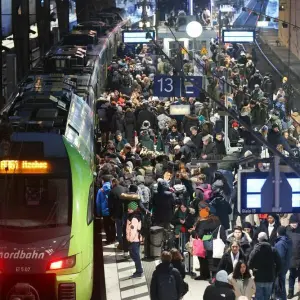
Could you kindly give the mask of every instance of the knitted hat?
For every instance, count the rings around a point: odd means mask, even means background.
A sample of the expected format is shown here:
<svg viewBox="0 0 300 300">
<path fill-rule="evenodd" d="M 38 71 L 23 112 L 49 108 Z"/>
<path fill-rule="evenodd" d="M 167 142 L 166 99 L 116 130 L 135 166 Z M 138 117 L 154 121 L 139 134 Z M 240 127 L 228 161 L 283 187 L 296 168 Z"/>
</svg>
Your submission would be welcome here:
<svg viewBox="0 0 300 300">
<path fill-rule="evenodd" d="M 258 235 L 258 241 L 261 242 L 269 240 L 268 239 L 267 234 L 264 232 L 260 232 Z"/>
<path fill-rule="evenodd" d="M 285 236 L 286 234 L 286 227 L 282 226 L 279 226 L 277 230 L 278 235 L 281 236 Z"/>
<path fill-rule="evenodd" d="M 228 283 L 228 275 L 226 271 L 224 270 L 219 271 L 216 275 L 216 281 L 226 283 Z"/>
<path fill-rule="evenodd" d="M 298 223 L 298 219 L 296 215 L 291 215 L 290 219 L 289 220 L 289 224 Z"/>
<path fill-rule="evenodd" d="M 139 205 L 135 202 L 133 201 L 128 204 L 128 209 L 130 209 L 134 211 L 137 210 L 138 206 Z"/>
</svg>

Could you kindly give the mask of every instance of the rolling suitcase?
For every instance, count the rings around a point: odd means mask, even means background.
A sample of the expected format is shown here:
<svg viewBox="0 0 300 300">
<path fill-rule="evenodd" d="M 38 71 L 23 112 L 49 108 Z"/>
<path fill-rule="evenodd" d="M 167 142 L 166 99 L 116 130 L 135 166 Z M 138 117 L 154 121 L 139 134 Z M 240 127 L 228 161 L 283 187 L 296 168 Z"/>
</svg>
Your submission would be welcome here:
<svg viewBox="0 0 300 300">
<path fill-rule="evenodd" d="M 188 252 L 184 252 L 184 261 L 186 274 L 193 275 L 194 275 L 193 268 L 193 256 Z"/>
</svg>

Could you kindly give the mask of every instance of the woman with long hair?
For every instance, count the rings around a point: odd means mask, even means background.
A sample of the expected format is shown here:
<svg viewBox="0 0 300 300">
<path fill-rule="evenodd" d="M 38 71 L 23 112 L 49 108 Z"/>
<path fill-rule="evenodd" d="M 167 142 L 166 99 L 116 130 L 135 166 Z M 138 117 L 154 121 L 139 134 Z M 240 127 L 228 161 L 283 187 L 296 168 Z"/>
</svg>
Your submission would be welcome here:
<svg viewBox="0 0 300 300">
<path fill-rule="evenodd" d="M 172 257 L 171 264 L 172 262 L 173 267 L 177 269 L 181 275 L 182 279 L 186 278 L 185 277 L 185 266 L 183 262 L 183 258 L 179 250 L 175 248 L 172 248 L 170 252 Z"/>
<path fill-rule="evenodd" d="M 196 223 L 193 228 L 189 230 L 193 236 L 198 238 L 203 239 L 204 235 L 209 236 L 207 235 L 212 235 L 213 240 L 214 234 L 221 224 L 217 216 L 211 214 L 208 204 L 203 201 L 199 203 L 200 208 L 199 213 L 199 217 Z M 210 249 L 206 249 L 206 257 L 204 258 L 198 257 L 200 266 L 200 276 L 195 277 L 195 280 L 206 280 L 210 279 L 213 271 L 213 257 L 212 259 L 213 251 Z"/>
<path fill-rule="evenodd" d="M 249 299 L 253 299 L 252 298 L 256 291 L 256 288 L 254 279 L 251 274 L 248 266 L 244 261 L 240 260 L 236 265 L 233 272 L 228 276 L 228 280 L 229 282 L 233 287 L 236 298 L 237 300 L 241 296 L 245 296 Z"/>
<path fill-rule="evenodd" d="M 231 274 L 235 268 L 235 267 L 240 260 L 246 261 L 246 257 L 241 249 L 240 243 L 236 241 L 233 241 L 230 245 L 230 246 L 227 252 L 225 252 L 219 264 L 218 269 L 219 270 L 224 270 L 229 274 Z"/>
</svg>

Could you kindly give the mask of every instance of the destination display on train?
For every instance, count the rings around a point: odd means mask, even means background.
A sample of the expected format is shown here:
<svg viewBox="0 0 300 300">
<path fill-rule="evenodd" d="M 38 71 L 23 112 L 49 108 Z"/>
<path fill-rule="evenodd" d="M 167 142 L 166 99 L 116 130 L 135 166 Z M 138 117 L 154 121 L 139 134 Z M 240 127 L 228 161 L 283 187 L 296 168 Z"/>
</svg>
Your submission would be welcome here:
<svg viewBox="0 0 300 300">
<path fill-rule="evenodd" d="M 0 163 L 0 173 L 3 174 L 43 174 L 48 173 L 51 171 L 51 167 L 50 163 L 46 161 L 34 160 L 1 160 Z"/>
</svg>

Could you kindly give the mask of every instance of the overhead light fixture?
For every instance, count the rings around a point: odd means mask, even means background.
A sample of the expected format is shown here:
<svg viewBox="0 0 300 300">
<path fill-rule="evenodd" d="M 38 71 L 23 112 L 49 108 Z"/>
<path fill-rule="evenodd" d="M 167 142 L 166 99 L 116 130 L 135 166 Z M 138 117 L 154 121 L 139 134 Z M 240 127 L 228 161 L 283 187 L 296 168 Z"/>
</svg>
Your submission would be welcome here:
<svg viewBox="0 0 300 300">
<path fill-rule="evenodd" d="M 284 5 L 280 5 L 279 7 L 279 11 L 285 11 L 285 6 Z"/>
<path fill-rule="evenodd" d="M 143 22 L 140 21 L 139 24 L 139 28 L 142 28 L 143 26 Z"/>
<path fill-rule="evenodd" d="M 283 22 L 282 24 L 282 28 L 288 28 L 288 24 Z"/>
<path fill-rule="evenodd" d="M 151 25 L 150 21 L 146 21 L 148 22 L 145 22 L 145 25 L 148 29 Z"/>
</svg>

